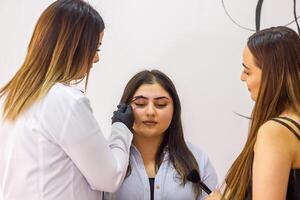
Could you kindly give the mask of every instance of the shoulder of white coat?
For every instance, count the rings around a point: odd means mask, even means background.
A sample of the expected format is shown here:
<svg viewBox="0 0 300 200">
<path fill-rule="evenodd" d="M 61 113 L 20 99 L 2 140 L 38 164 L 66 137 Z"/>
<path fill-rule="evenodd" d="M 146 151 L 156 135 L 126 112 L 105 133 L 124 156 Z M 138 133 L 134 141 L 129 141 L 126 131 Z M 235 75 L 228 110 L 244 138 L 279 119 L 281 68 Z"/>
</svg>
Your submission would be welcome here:
<svg viewBox="0 0 300 200">
<path fill-rule="evenodd" d="M 49 91 L 47 95 L 48 96 L 54 96 L 55 98 L 59 97 L 67 99 L 75 99 L 73 100 L 79 99 L 85 97 L 84 93 L 78 89 L 70 86 L 64 85 L 60 83 L 56 83 L 56 84 L 52 86 L 52 87 Z"/>
<path fill-rule="evenodd" d="M 67 110 L 72 109 L 74 105 L 84 105 L 90 107 L 90 103 L 87 97 L 79 90 L 75 88 L 61 84 L 62 83 L 56 83 L 49 91 L 46 95 L 42 100 L 42 109 L 52 110 L 53 112 L 56 111 L 60 113 L 62 112 L 66 112 Z"/>
<path fill-rule="evenodd" d="M 206 164 L 208 160 L 208 156 L 206 152 L 200 148 L 193 144 L 189 142 L 186 142 L 187 145 L 189 149 L 192 153 L 197 161 L 199 165 L 200 168 L 200 165 L 204 165 Z"/>
<path fill-rule="evenodd" d="M 60 136 L 61 135 L 57 135 L 66 124 L 73 120 L 81 119 L 82 116 L 89 116 L 92 111 L 88 98 L 85 95 L 75 88 L 70 87 L 59 83 L 57 83 L 52 87 L 43 99 L 42 98 L 39 104 L 38 104 L 36 112 L 33 113 L 37 115 L 37 119 L 39 122 L 41 127 L 49 133 L 50 133 L 53 138 L 55 138 L 55 141 L 61 141 Z M 83 119 L 79 121 L 83 123 Z"/>
<path fill-rule="evenodd" d="M 216 188 L 218 184 L 218 180 L 217 175 L 213 166 L 210 161 L 208 154 L 205 151 L 198 147 L 188 142 L 186 142 L 187 145 L 189 149 L 193 154 L 198 164 L 200 172 L 201 180 L 204 180 L 208 187 L 209 186 L 211 188 Z"/>
<path fill-rule="evenodd" d="M 56 83 L 49 91 L 47 95 L 45 96 L 45 100 L 51 100 L 49 101 L 59 102 L 59 101 L 63 102 L 67 104 L 71 104 L 76 101 L 80 99 L 87 99 L 87 97 L 85 97 L 84 93 L 80 91 L 80 90 L 73 87 L 64 85 L 60 83 Z"/>
</svg>

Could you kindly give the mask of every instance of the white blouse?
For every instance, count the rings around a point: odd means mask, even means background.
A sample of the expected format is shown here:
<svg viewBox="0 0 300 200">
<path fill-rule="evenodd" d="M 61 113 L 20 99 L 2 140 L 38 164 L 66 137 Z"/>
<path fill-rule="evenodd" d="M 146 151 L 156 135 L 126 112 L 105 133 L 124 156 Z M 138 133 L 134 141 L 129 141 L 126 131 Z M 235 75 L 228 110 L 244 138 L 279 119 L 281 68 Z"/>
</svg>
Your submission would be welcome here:
<svg viewBox="0 0 300 200">
<path fill-rule="evenodd" d="M 140 153 L 136 147 L 132 145 L 131 150 L 130 162 L 131 164 L 131 172 L 129 176 L 125 178 L 123 183 L 118 190 L 114 193 L 106 193 L 104 200 L 150 200 L 151 194 L 149 179 L 145 169 L 144 164 L 142 157 Z M 192 183 L 188 181 L 185 185 L 181 184 L 180 176 L 170 161 L 168 152 L 166 152 L 163 161 L 160 166 L 154 180 L 154 200 L 195 200 L 195 192 L 194 194 Z M 205 183 L 212 191 L 216 189 L 218 185 L 217 175 L 214 168 L 209 159 L 208 155 L 202 150 L 191 144 L 192 143 L 187 143 L 189 149 L 192 153 L 198 163 L 200 172 L 200 177 L 203 183 Z M 203 200 L 208 196 L 203 190 L 201 194 L 197 200 Z"/>
<path fill-rule="evenodd" d="M 112 192 L 116 190 L 124 178 L 127 169 L 129 154 L 129 150 L 132 139 L 132 134 L 124 124 L 119 122 L 113 124 L 110 138 L 108 142 L 102 134 L 99 126 L 92 113 L 89 101 L 80 90 L 57 83 L 50 90 L 46 96 L 19 116 L 14 124 L 8 124 L 7 122 L 0 124 L 0 192 L 3 196 L 3 200 L 98 200 L 102 198 L 102 191 L 108 191 Z"/>
</svg>

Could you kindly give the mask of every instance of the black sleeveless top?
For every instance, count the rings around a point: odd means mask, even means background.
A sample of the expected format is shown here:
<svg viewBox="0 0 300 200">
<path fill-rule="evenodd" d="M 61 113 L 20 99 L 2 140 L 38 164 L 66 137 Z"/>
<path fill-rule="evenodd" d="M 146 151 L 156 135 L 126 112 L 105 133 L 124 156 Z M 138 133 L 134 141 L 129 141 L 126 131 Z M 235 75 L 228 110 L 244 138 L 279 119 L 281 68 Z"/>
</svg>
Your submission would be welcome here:
<svg viewBox="0 0 300 200">
<path fill-rule="evenodd" d="M 289 176 L 289 179 L 287 191 L 286 200 L 300 200 L 300 169 L 291 169 Z M 280 119 L 286 120 L 290 122 L 297 127 L 297 128 L 300 133 L 300 125 L 295 121 L 289 118 L 285 117 L 279 117 L 271 119 L 281 124 L 290 130 L 297 138 L 300 142 L 300 137 L 296 130 L 294 129 L 289 125 Z M 252 200 L 252 189 L 251 184 L 250 184 L 247 190 L 245 200 Z"/>
</svg>

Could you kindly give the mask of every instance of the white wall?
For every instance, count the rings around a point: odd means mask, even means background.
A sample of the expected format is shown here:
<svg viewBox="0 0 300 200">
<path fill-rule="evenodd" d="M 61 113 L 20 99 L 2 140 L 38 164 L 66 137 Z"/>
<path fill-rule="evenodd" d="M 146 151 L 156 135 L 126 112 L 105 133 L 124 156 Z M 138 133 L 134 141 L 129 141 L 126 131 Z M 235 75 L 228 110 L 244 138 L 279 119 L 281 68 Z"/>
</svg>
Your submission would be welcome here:
<svg viewBox="0 0 300 200">
<path fill-rule="evenodd" d="M 242 29 L 233 24 L 222 9 L 222 0 L 94 0 L 90 3 L 97 8 L 107 24 L 101 52 L 101 62 L 94 66 L 90 79 L 88 93 L 96 116 L 106 137 L 109 133 L 112 113 L 119 100 L 125 85 L 132 75 L 143 69 L 159 69 L 169 75 L 174 82 L 181 98 L 183 111 L 182 116 L 186 138 L 206 151 L 209 155 L 221 180 L 244 144 L 247 133 L 248 120 L 237 116 L 234 112 L 250 115 L 252 103 L 245 85 L 240 82 L 239 77 L 242 69 L 241 64 L 241 56 L 247 37 L 254 32 Z M 18 69 L 24 58 L 27 46 L 32 33 L 35 22 L 43 10 L 53 1 L 49 0 L 0 0 L 0 86 L 4 85 Z M 261 28 L 265 27 L 286 24 L 293 19 L 292 10 L 292 1 L 279 0 L 265 1 L 262 10 Z M 234 19 L 242 25 L 255 29 L 255 9 L 257 1 L 249 0 L 224 0 L 225 5 Z M 295 24 L 290 25 L 295 29 Z"/>
</svg>

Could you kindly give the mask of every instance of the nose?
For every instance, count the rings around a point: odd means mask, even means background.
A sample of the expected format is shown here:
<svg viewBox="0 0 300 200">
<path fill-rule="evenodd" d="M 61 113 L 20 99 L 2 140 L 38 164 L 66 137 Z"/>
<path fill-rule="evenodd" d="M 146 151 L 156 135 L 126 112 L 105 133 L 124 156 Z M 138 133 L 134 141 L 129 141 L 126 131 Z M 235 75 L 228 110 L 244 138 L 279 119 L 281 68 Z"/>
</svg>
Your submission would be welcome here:
<svg viewBox="0 0 300 200">
<path fill-rule="evenodd" d="M 240 80 L 244 82 L 245 80 L 246 82 L 246 77 L 244 76 L 246 76 L 243 71 L 240 76 Z"/>
<path fill-rule="evenodd" d="M 151 103 L 147 105 L 146 109 L 146 113 L 148 116 L 155 115 L 156 111 L 155 106 Z"/>
<path fill-rule="evenodd" d="M 93 63 L 97 63 L 99 60 L 99 55 L 97 51 L 93 59 Z"/>
</svg>

